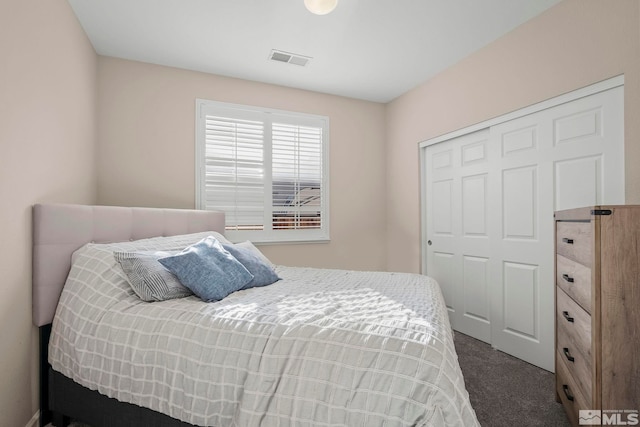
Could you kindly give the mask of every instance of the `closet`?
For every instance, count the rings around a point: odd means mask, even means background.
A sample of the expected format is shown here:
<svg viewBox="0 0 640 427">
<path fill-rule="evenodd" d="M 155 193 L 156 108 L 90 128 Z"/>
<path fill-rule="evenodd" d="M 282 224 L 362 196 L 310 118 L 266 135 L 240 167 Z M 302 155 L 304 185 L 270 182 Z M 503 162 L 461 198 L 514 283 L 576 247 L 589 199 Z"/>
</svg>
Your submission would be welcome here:
<svg viewBox="0 0 640 427">
<path fill-rule="evenodd" d="M 439 282 L 446 301 L 453 329 L 490 343 L 493 347 L 550 371 L 554 371 L 554 211 L 592 205 L 624 203 L 624 155 L 623 78 L 618 77 L 451 134 L 423 142 L 420 146 L 421 161 L 422 271 Z"/>
</svg>

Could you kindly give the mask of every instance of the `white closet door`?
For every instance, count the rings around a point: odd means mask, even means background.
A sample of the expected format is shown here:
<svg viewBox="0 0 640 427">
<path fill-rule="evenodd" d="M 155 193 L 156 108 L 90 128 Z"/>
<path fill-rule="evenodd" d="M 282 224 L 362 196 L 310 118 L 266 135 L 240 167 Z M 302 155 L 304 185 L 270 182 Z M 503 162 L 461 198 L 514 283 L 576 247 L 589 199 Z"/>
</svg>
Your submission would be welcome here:
<svg viewBox="0 0 640 427">
<path fill-rule="evenodd" d="M 495 257 L 496 280 L 492 284 L 492 346 L 550 371 L 554 371 L 554 321 L 553 218 L 553 181 L 551 127 L 548 109 L 538 113 L 492 127 L 490 132 L 492 143 L 496 145 L 499 156 L 496 170 L 495 206 L 495 214 L 492 218 L 492 252 Z"/>
<path fill-rule="evenodd" d="M 496 348 L 551 371 L 554 367 L 554 327 L 553 210 L 599 204 L 624 204 L 623 113 L 623 88 L 619 87 L 499 124 L 486 129 L 426 147 L 424 168 L 426 207 L 424 254 L 427 274 L 434 277 L 441 285 L 454 329 L 490 343 Z"/>
<path fill-rule="evenodd" d="M 489 176 L 489 132 L 484 130 L 429 147 L 426 159 L 430 172 L 426 178 L 428 230 L 431 230 L 427 244 L 427 267 L 429 274 L 440 283 L 448 307 L 450 320 L 454 329 L 490 343 L 491 328 L 490 321 L 490 299 L 489 286 L 491 271 L 489 267 L 490 250 L 489 227 L 490 208 L 488 199 L 491 182 Z"/>
<path fill-rule="evenodd" d="M 497 280 L 492 283 L 492 325 L 491 340 L 494 347 L 548 370 L 554 370 L 554 256 L 553 212 L 557 210 L 602 204 L 624 204 L 623 103 L 623 89 L 618 87 L 491 127 L 489 140 L 498 148 L 499 157 L 497 174 L 496 215 L 492 217 L 493 257 L 501 262 L 496 267 Z"/>
</svg>

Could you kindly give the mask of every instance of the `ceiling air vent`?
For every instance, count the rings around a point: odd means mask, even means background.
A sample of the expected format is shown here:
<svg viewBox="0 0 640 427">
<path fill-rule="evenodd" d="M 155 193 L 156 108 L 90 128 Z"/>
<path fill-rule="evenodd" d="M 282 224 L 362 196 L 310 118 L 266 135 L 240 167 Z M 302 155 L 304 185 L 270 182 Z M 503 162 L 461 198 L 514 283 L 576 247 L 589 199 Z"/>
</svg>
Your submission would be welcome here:
<svg viewBox="0 0 640 427">
<path fill-rule="evenodd" d="M 313 58 L 305 56 L 277 50 L 273 49 L 270 54 L 269 59 L 274 61 L 292 64 L 300 66 L 305 66 Z"/>
</svg>

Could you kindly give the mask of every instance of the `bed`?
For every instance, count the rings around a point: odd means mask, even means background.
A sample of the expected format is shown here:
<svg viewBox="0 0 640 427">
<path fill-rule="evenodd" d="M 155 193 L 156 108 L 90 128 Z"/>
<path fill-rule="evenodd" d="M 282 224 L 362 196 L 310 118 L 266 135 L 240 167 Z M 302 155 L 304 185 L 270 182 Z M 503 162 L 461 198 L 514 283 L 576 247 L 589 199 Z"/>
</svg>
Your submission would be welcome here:
<svg viewBox="0 0 640 427">
<path fill-rule="evenodd" d="M 75 419 L 95 427 L 106 426 L 409 426 L 479 426 L 465 389 L 442 296 L 436 282 L 423 275 L 271 266 L 280 280 L 267 286 L 243 288 L 216 302 L 204 302 L 195 295 L 158 302 L 144 302 L 132 289 L 113 253 L 139 250 L 176 251 L 207 238 L 224 241 L 224 214 L 205 211 L 50 204 L 34 206 L 33 289 L 33 317 L 41 335 L 41 426 L 50 422 L 59 427 Z"/>
</svg>

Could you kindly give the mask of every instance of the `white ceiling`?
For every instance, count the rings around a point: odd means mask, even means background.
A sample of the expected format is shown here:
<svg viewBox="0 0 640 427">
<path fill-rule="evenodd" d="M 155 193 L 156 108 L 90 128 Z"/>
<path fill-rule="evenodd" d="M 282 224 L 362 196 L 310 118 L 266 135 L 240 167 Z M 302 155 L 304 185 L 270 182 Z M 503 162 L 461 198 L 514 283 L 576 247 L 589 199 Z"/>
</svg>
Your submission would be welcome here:
<svg viewBox="0 0 640 427">
<path fill-rule="evenodd" d="M 340 0 L 336 9 L 330 15 L 316 16 L 307 11 L 302 0 L 68 0 L 98 54 L 240 78 L 385 103 L 416 86 L 555 4 L 561 0 Z M 268 60 L 272 48 L 314 58 L 305 67 Z"/>
</svg>

